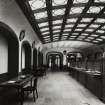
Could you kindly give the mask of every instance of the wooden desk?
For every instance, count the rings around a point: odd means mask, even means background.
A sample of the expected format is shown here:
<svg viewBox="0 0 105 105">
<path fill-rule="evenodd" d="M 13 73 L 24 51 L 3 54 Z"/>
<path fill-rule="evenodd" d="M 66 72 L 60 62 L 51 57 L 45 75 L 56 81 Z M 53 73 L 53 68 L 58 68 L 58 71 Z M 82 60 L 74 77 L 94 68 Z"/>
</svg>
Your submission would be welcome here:
<svg viewBox="0 0 105 105">
<path fill-rule="evenodd" d="M 12 88 L 16 88 L 18 92 L 18 94 L 20 97 L 20 101 L 21 105 L 23 105 L 24 95 L 24 90 L 23 89 L 25 85 L 26 85 L 29 81 L 31 86 L 32 84 L 32 79 L 35 78 L 31 75 L 21 75 L 8 81 L 4 82 L 0 84 L 0 87 L 7 88 L 11 87 Z"/>
</svg>

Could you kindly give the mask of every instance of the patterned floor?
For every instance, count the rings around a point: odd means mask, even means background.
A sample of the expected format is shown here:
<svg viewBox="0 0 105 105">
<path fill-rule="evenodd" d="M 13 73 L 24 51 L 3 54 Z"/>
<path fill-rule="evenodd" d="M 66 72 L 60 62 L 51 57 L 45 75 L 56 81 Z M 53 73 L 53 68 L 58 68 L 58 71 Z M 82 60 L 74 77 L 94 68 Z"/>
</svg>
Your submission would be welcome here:
<svg viewBox="0 0 105 105">
<path fill-rule="evenodd" d="M 30 95 L 30 96 L 24 103 L 24 105 L 105 105 L 104 103 L 103 103 L 92 94 L 86 89 L 82 86 L 76 81 L 69 76 L 68 73 L 60 72 L 55 72 L 57 73 L 52 73 L 46 74 L 48 75 L 44 77 L 39 79 L 38 83 L 38 87 L 39 97 L 36 102 L 33 102 L 32 97 L 32 95 Z"/>
</svg>

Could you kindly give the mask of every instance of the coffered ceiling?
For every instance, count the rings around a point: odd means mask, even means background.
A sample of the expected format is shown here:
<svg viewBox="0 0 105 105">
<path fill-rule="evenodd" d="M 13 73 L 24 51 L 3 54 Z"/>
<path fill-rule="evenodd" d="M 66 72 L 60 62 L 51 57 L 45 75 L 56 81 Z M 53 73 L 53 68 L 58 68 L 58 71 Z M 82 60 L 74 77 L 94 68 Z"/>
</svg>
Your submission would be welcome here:
<svg viewBox="0 0 105 105">
<path fill-rule="evenodd" d="M 61 41 L 77 41 L 86 42 L 94 44 L 100 44 L 104 43 L 105 39 L 105 0 L 17 0 L 17 2 L 21 8 L 37 34 L 43 44 L 44 44 Z"/>
</svg>

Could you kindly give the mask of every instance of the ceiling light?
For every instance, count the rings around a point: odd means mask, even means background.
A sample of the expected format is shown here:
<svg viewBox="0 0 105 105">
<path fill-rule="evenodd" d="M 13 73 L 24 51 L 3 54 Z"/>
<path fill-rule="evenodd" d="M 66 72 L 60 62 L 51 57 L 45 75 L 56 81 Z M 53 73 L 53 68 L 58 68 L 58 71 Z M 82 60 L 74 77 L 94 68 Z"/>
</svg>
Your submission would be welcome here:
<svg viewBox="0 0 105 105">
<path fill-rule="evenodd" d="M 74 38 L 78 36 L 69 36 Z"/>
<path fill-rule="evenodd" d="M 91 6 L 87 12 L 88 13 L 98 13 L 105 7 L 101 6 Z"/>
<path fill-rule="evenodd" d="M 105 2 L 105 0 L 95 0 L 95 2 L 100 2 L 98 3 L 102 2 Z"/>
<path fill-rule="evenodd" d="M 72 27 L 75 25 L 73 24 L 69 24 L 64 26 L 67 28 Z"/>
<path fill-rule="evenodd" d="M 53 16 L 62 15 L 64 15 L 65 11 L 64 13 L 65 9 L 56 9 L 54 10 L 53 11 Z"/>
<path fill-rule="evenodd" d="M 104 39 L 98 38 L 95 40 L 102 41 Z"/>
<path fill-rule="evenodd" d="M 80 34 L 84 36 L 88 36 L 90 34 L 84 33 Z"/>
<path fill-rule="evenodd" d="M 96 37 L 100 35 L 92 34 L 91 36 Z"/>
<path fill-rule="evenodd" d="M 64 5 L 67 3 L 67 0 L 53 0 L 52 4 L 53 6 Z"/>
<path fill-rule="evenodd" d="M 100 23 L 105 23 L 105 19 L 101 18 L 98 18 L 98 20 L 97 18 L 95 22 Z"/>
<path fill-rule="evenodd" d="M 45 31 L 48 31 L 50 29 L 48 28 L 42 28 L 41 30 L 40 28 L 41 32 Z"/>
<path fill-rule="evenodd" d="M 84 31 L 88 31 L 91 32 L 95 30 L 93 29 L 87 29 Z"/>
<path fill-rule="evenodd" d="M 94 37 L 87 37 L 90 39 L 94 39 Z"/>
<path fill-rule="evenodd" d="M 57 29 L 62 27 L 61 26 L 53 26 L 53 29 Z"/>
<path fill-rule="evenodd" d="M 84 27 L 88 25 L 86 24 L 78 24 L 77 28 L 78 27 Z"/>
<path fill-rule="evenodd" d="M 47 17 L 47 12 L 46 11 L 44 12 L 35 13 L 34 15 L 36 19 L 45 18 Z"/>
<path fill-rule="evenodd" d="M 72 7 L 70 13 L 71 14 L 83 13 L 82 12 L 84 8 L 85 7 Z"/>
<path fill-rule="evenodd" d="M 48 22 L 43 22 L 45 23 L 41 23 L 37 24 L 40 26 L 38 27 L 48 26 Z"/>
<path fill-rule="evenodd" d="M 101 33 L 105 33 L 105 31 L 101 30 L 97 30 L 96 32 Z"/>
<path fill-rule="evenodd" d="M 59 36 L 59 34 L 56 34 L 52 36 L 56 37 L 54 36 Z"/>
<path fill-rule="evenodd" d="M 86 3 L 90 0 L 74 0 L 73 3 Z"/>
<path fill-rule="evenodd" d="M 45 36 L 42 38 L 49 38 L 51 36 Z"/>
<path fill-rule="evenodd" d="M 29 0 L 29 4 L 32 10 L 40 9 L 41 8 L 45 8 L 46 6 L 45 0 Z"/>
<path fill-rule="evenodd" d="M 43 32 L 42 35 L 50 34 L 49 33 L 49 32 Z"/>
<path fill-rule="evenodd" d="M 75 31 L 82 31 L 84 29 L 75 29 Z"/>
<path fill-rule="evenodd" d="M 67 23 L 72 22 L 76 22 L 77 20 L 77 18 L 69 18 L 71 19 L 67 19 Z"/>
<path fill-rule="evenodd" d="M 65 29 L 64 32 L 67 31 L 71 31 L 71 29 Z"/>
<path fill-rule="evenodd" d="M 61 35 L 69 35 L 69 33 L 64 33 Z"/>
<path fill-rule="evenodd" d="M 99 43 L 99 41 L 94 40 L 93 42 L 95 43 Z"/>
<path fill-rule="evenodd" d="M 57 24 L 62 23 L 62 20 L 55 20 L 54 19 L 53 24 Z"/>
<path fill-rule="evenodd" d="M 92 41 L 89 39 L 85 39 L 85 41 Z"/>
<path fill-rule="evenodd" d="M 105 36 L 101 36 L 101 38 L 105 39 Z"/>
<path fill-rule="evenodd" d="M 100 25 L 92 24 L 88 27 L 94 28 L 98 28 L 99 26 Z"/>
<path fill-rule="evenodd" d="M 82 18 L 81 22 L 91 22 L 93 18 Z"/>
</svg>

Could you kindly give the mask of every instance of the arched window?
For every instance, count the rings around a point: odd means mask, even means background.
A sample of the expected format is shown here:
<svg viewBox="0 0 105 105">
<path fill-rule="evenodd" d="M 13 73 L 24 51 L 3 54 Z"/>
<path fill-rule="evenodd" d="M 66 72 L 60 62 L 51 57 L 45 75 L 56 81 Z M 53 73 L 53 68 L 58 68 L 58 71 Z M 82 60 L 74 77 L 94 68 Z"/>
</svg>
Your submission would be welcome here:
<svg viewBox="0 0 105 105">
<path fill-rule="evenodd" d="M 2 78 L 1 80 L 0 78 L 0 82 L 1 82 L 14 77 L 18 75 L 18 71 L 19 59 L 19 48 L 18 37 L 17 39 L 16 35 L 13 31 L 9 26 L 5 24 L 0 22 L 0 75 Z"/>
<path fill-rule="evenodd" d="M 32 69 L 31 68 L 31 47 L 29 43 L 27 42 L 29 41 L 25 41 L 22 43 L 21 50 L 21 70 L 25 69 L 26 70 Z M 19 72 L 21 72 L 20 70 Z"/>
</svg>

